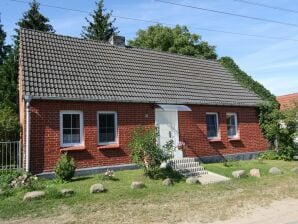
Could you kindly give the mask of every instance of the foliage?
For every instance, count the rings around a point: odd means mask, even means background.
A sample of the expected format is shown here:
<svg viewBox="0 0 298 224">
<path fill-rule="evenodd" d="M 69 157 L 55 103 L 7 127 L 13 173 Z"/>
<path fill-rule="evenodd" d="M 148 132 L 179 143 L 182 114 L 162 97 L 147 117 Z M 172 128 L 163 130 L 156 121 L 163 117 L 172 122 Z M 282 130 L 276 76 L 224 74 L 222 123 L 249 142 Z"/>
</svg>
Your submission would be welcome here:
<svg viewBox="0 0 298 224">
<path fill-rule="evenodd" d="M 1 19 L 0 21 L 0 66 L 2 65 L 4 61 L 7 57 L 7 55 L 10 50 L 10 45 L 6 45 L 5 42 L 6 37 L 6 33 L 3 29 L 3 25 L 1 23 Z"/>
<path fill-rule="evenodd" d="M 222 65 L 228 70 L 241 85 L 253 92 L 261 98 L 264 102 L 259 105 L 258 110 L 259 121 L 262 131 L 264 135 L 269 141 L 272 145 L 275 139 L 275 136 L 272 136 L 270 128 L 268 130 L 268 124 L 277 124 L 278 121 L 275 116 L 276 110 L 277 112 L 279 108 L 279 104 L 277 101 L 275 96 L 261 84 L 253 79 L 253 78 L 240 69 L 238 65 L 234 61 L 231 57 L 223 57 L 219 59 L 219 60 Z"/>
<path fill-rule="evenodd" d="M 174 53 L 208 59 L 216 59 L 217 55 L 215 51 L 215 47 L 210 45 L 206 42 L 201 40 L 200 35 L 190 33 L 186 26 L 177 26 L 173 28 L 165 26 L 159 25 L 150 26 L 145 30 L 140 29 L 137 33 L 137 37 L 133 40 L 129 40 L 129 45 L 143 48 L 152 49 L 160 51 L 164 51 Z"/>
<path fill-rule="evenodd" d="M 21 175 L 21 173 L 16 171 L 10 171 L 8 172 L 4 172 L 0 173 L 0 188 L 6 188 L 10 186 L 11 181 L 12 181 Z"/>
<path fill-rule="evenodd" d="M 30 9 L 23 14 L 23 18 L 19 20 L 20 21 L 15 24 L 19 26 L 18 27 L 30 29 L 37 30 L 45 32 L 49 32 L 54 33 L 55 31 L 52 25 L 50 24 L 49 23 L 49 19 L 42 14 L 40 13 L 39 8 L 40 4 L 35 0 L 33 0 L 30 4 L 29 2 Z M 16 30 L 17 34 L 19 34 L 19 30 L 17 28 Z"/>
<path fill-rule="evenodd" d="M 5 107 L 0 109 L 0 141 L 11 141 L 19 139 L 19 123 L 18 118 L 13 109 L 9 107 L 5 106 Z"/>
<path fill-rule="evenodd" d="M 266 121 L 261 124 L 262 129 L 266 130 L 266 135 L 269 139 L 275 140 L 275 144 L 276 152 L 268 152 L 262 155 L 261 154 L 261 158 L 266 159 L 273 159 L 292 160 L 296 150 L 297 150 L 295 142 L 295 138 L 297 138 L 298 116 L 298 112 L 296 108 L 288 109 L 282 111 L 275 109 L 270 113 L 268 113 Z"/>
<path fill-rule="evenodd" d="M 11 50 L 8 55 L 8 56 L 4 61 L 3 65 L 0 68 L 0 106 L 3 107 L 9 107 L 14 110 L 12 111 L 16 114 L 17 114 L 18 108 L 18 62 L 16 57 L 15 56 L 15 51 Z"/>
<path fill-rule="evenodd" d="M 272 95 L 270 91 L 266 89 L 263 85 L 256 81 L 250 76 L 240 69 L 238 65 L 236 64 L 232 58 L 228 57 L 223 57 L 219 59 L 219 61 L 226 69 L 230 71 L 238 82 L 259 96 L 264 100 L 274 102 L 278 105 L 277 101 L 274 95 Z"/>
<path fill-rule="evenodd" d="M 184 178 L 181 174 L 176 171 L 171 168 L 173 167 L 165 167 L 167 168 L 162 168 L 158 169 L 156 173 L 154 173 L 153 178 L 154 179 L 161 179 L 163 180 L 167 178 L 171 178 L 173 181 L 178 182 Z"/>
<path fill-rule="evenodd" d="M 56 164 L 55 169 L 55 174 L 58 179 L 59 180 L 63 182 L 71 181 L 74 175 L 76 167 L 75 164 L 74 159 L 65 153 L 66 154 L 62 154 L 60 158 Z"/>
<path fill-rule="evenodd" d="M 273 150 L 269 150 L 263 153 L 261 153 L 258 155 L 258 159 L 271 160 L 278 160 L 280 158 L 277 152 L 278 151 Z"/>
<path fill-rule="evenodd" d="M 99 0 L 96 4 L 96 11 L 95 9 L 92 15 L 91 13 L 92 21 L 90 21 L 87 17 L 86 20 L 88 24 L 87 26 L 83 26 L 83 30 L 81 36 L 86 39 L 91 39 L 105 41 L 109 40 L 109 39 L 112 35 L 117 33 L 117 27 L 114 26 L 115 19 L 111 20 L 112 14 L 112 12 L 109 12 L 105 13 L 104 5 L 103 0 Z"/>
<path fill-rule="evenodd" d="M 161 163 L 171 158 L 173 153 L 174 146 L 173 145 L 173 141 L 170 141 L 162 147 L 155 143 L 158 135 L 156 128 L 146 129 L 142 126 L 138 126 L 134 131 L 132 137 L 130 141 L 129 146 L 131 150 L 131 155 L 133 162 L 143 167 L 145 174 L 151 178 L 153 178 L 159 170 Z"/>
</svg>

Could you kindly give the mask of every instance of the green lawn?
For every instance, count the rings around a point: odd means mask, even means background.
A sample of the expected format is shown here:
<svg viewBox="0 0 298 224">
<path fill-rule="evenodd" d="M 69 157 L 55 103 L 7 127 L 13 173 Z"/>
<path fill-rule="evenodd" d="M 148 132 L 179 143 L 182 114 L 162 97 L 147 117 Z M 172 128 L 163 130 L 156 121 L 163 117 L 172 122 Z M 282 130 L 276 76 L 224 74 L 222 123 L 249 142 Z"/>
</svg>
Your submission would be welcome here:
<svg viewBox="0 0 298 224">
<path fill-rule="evenodd" d="M 225 219 L 231 216 L 238 209 L 253 204 L 264 204 L 287 197 L 298 198 L 298 174 L 290 172 L 291 168 L 298 166 L 298 162 L 270 161 L 262 161 L 254 160 L 250 161 L 230 162 L 227 167 L 221 163 L 205 164 L 205 169 L 230 177 L 233 170 L 243 169 L 248 171 L 252 168 L 260 168 L 262 177 L 260 179 L 249 177 L 237 180 L 233 179 L 229 182 L 205 186 L 197 185 L 187 185 L 184 180 L 175 183 L 173 187 L 166 187 L 161 184 L 161 180 L 151 180 L 143 176 L 142 170 L 126 171 L 115 172 L 118 181 L 102 180 L 102 175 L 75 178 L 72 182 L 63 184 L 50 180 L 42 180 L 37 187 L 46 191 L 46 198 L 29 202 L 22 202 L 26 189 L 14 191 L 10 196 L 0 196 L 0 221 L 9 220 L 26 221 L 26 218 L 35 219 L 42 223 L 46 220 L 55 220 L 59 222 L 64 219 L 73 222 L 99 222 L 108 223 L 133 222 L 161 222 L 166 219 L 178 222 L 190 216 L 198 216 L 199 220 L 206 221 L 213 219 Z M 95 183 L 102 183 L 107 189 L 106 193 L 93 194 L 89 193 L 90 186 Z M 64 198 L 57 194 L 58 189 L 71 188 L 76 192 L 73 196 Z M 147 188 L 136 190 L 130 189 L 131 181 L 143 181 Z M 278 176 L 268 175 L 268 169 L 273 166 L 280 168 L 284 173 Z"/>
</svg>

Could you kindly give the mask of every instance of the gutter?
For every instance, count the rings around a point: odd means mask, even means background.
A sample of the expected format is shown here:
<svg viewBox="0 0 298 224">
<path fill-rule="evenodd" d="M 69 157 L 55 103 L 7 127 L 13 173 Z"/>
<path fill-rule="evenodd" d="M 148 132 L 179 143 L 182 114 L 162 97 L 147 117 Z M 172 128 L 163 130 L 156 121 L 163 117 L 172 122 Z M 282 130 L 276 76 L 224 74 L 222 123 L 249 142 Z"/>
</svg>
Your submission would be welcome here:
<svg viewBox="0 0 298 224">
<path fill-rule="evenodd" d="M 25 146 L 26 154 L 26 158 L 25 171 L 28 173 L 30 169 L 30 116 L 30 103 L 32 99 L 32 97 L 26 95 L 24 98 L 26 105 L 26 137 L 25 135 L 26 143 L 26 148 Z"/>
</svg>

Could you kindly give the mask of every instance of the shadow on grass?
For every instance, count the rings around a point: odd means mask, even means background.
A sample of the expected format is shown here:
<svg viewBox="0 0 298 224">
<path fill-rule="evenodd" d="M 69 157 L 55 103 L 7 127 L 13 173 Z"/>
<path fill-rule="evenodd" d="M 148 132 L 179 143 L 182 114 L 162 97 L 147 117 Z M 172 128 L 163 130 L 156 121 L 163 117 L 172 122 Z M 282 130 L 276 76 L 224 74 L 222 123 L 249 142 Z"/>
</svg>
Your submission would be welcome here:
<svg viewBox="0 0 298 224">
<path fill-rule="evenodd" d="M 163 168 L 159 169 L 158 173 L 156 173 L 152 179 L 163 179 L 170 178 L 175 182 L 179 182 L 184 179 L 184 176 L 183 176 L 179 173 L 171 168 L 172 167 L 166 167 L 168 168 Z"/>
<path fill-rule="evenodd" d="M 84 180 L 91 179 L 94 177 L 88 176 L 83 176 L 81 177 L 76 177 L 71 180 L 71 182 L 81 181 Z"/>
</svg>

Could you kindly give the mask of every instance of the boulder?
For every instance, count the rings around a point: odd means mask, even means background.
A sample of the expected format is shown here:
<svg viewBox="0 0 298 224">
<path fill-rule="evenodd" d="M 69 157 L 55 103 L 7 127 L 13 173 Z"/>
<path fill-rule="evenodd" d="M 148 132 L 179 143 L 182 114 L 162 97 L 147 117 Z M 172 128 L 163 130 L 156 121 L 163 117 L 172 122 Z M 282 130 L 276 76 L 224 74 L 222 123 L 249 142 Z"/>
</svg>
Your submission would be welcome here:
<svg viewBox="0 0 298 224">
<path fill-rule="evenodd" d="M 98 183 L 97 184 L 93 184 L 90 188 L 90 193 L 97 193 L 104 192 L 106 190 L 102 184 Z"/>
<path fill-rule="evenodd" d="M 275 167 L 273 167 L 269 169 L 269 173 L 274 175 L 278 175 L 283 173 L 282 172 L 279 168 Z"/>
<path fill-rule="evenodd" d="M 70 189 L 63 189 L 60 191 L 63 196 L 72 196 L 70 195 L 74 194 L 74 190 Z"/>
<path fill-rule="evenodd" d="M 163 180 L 162 184 L 165 186 L 172 186 L 173 184 L 173 182 L 171 178 L 165 178 L 167 179 Z"/>
<path fill-rule="evenodd" d="M 30 201 L 34 199 L 38 199 L 39 198 L 44 197 L 45 193 L 44 191 L 34 191 L 30 192 L 27 192 L 24 196 L 23 200 L 26 201 Z"/>
<path fill-rule="evenodd" d="M 261 177 L 260 170 L 255 168 L 253 169 L 251 169 L 250 172 L 250 176 L 256 177 L 259 178 Z"/>
<path fill-rule="evenodd" d="M 232 174 L 233 177 L 236 178 L 240 178 L 245 176 L 245 170 L 236 170 L 238 171 L 233 171 Z"/>
<path fill-rule="evenodd" d="M 186 179 L 186 183 L 189 184 L 196 184 L 200 183 L 198 178 L 196 177 L 189 177 Z"/>
<path fill-rule="evenodd" d="M 145 184 L 142 182 L 138 181 L 134 181 L 133 183 L 132 181 L 131 188 L 132 189 L 140 189 L 145 187 Z"/>
<path fill-rule="evenodd" d="M 295 167 L 290 170 L 290 171 L 296 173 L 298 173 L 298 167 Z"/>
</svg>

